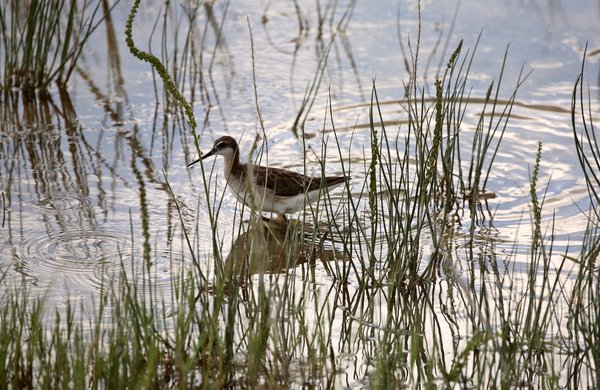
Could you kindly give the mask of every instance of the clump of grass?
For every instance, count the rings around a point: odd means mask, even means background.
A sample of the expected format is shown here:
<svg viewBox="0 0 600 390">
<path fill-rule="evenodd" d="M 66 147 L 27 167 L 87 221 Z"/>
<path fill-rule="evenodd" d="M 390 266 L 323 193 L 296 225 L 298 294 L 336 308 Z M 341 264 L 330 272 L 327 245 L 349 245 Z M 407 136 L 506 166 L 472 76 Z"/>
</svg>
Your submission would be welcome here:
<svg viewBox="0 0 600 390">
<path fill-rule="evenodd" d="M 38 90 L 44 91 L 54 82 L 64 88 L 70 78 L 85 45 L 94 31 L 104 19 L 99 13 L 101 6 L 100 0 L 94 5 L 87 1 L 65 0 L 35 1 L 8 0 L 0 8 L 0 62 L 2 66 L 2 78 L 0 87 L 5 90 L 17 88 L 28 94 Z"/>
<path fill-rule="evenodd" d="M 208 308 L 196 309 L 194 295 L 196 290 L 191 274 L 181 275 L 180 282 L 174 281 L 173 287 L 176 292 L 177 312 L 169 317 L 165 304 L 152 284 L 146 285 L 140 282 L 147 276 L 137 274 L 134 270 L 121 267 L 120 285 L 106 285 L 102 287 L 99 301 L 95 310 L 96 316 L 87 322 L 82 315 L 86 309 L 73 307 L 69 300 L 65 310 L 54 314 L 54 324 L 48 322 L 44 299 L 30 296 L 26 289 L 4 292 L 1 299 L 0 341 L 0 388 L 120 388 L 140 386 L 147 388 L 162 388 L 172 385 L 188 388 L 201 379 L 214 378 L 213 384 L 224 385 L 223 375 L 214 377 L 223 361 L 223 353 L 212 332 L 219 332 L 218 326 L 200 315 L 209 314 Z"/>
<path fill-rule="evenodd" d="M 533 386 L 542 384 L 547 387 L 558 387 L 560 384 L 553 357 L 556 347 L 553 336 L 560 325 L 561 318 L 556 312 L 561 303 L 564 292 L 563 280 L 566 275 L 563 271 L 566 259 L 556 260 L 553 255 L 554 220 L 550 221 L 549 231 L 545 233 L 542 229 L 543 198 L 538 197 L 538 185 L 543 143 L 539 142 L 530 181 L 532 239 L 528 259 L 527 280 L 519 286 L 511 280 L 517 275 L 502 278 L 494 267 L 494 274 L 498 284 L 508 290 L 508 296 L 504 298 L 505 292 L 500 292 L 503 299 L 497 300 L 495 305 L 502 315 L 499 326 L 501 337 L 492 341 L 494 347 L 493 351 L 498 354 L 499 372 L 492 373 L 495 380 L 503 386 L 527 385 Z"/>
<path fill-rule="evenodd" d="M 462 41 L 451 56 L 442 79 L 435 83 L 435 96 L 432 107 L 421 89 L 410 85 L 406 88 L 408 121 L 406 132 L 402 140 L 390 136 L 380 109 L 374 84 L 369 115 L 371 139 L 371 159 L 366 172 L 368 182 L 357 198 L 365 196 L 368 204 L 371 237 L 367 240 L 363 233 L 358 236 L 368 241 L 369 259 L 384 259 L 383 278 L 374 278 L 374 283 L 389 282 L 393 285 L 417 284 L 433 275 L 444 251 L 443 245 L 452 213 L 459 211 L 468 200 L 474 221 L 477 214 L 476 206 L 479 192 L 484 188 L 509 117 L 517 90 L 524 80 L 519 78 L 513 94 L 504 107 L 500 107 L 498 84 L 495 95 L 491 95 L 493 83 L 490 87 L 475 135 L 467 146 L 471 156 L 467 166 L 461 157 L 466 154 L 461 132 L 462 125 L 461 121 L 467 104 L 466 88 L 468 72 L 474 53 L 461 61 Z M 431 240 L 433 251 L 428 261 L 423 259 L 422 244 L 425 240 Z M 353 205 L 347 209 L 354 214 L 358 209 Z M 492 115 L 487 115 L 487 104 L 491 105 Z M 374 264 L 369 260 L 367 269 L 372 269 Z M 347 219 L 351 221 L 358 221 L 351 214 Z M 503 113 L 496 117 L 493 113 L 498 110 Z M 375 247 L 379 241 L 385 244 L 379 248 Z"/>
</svg>

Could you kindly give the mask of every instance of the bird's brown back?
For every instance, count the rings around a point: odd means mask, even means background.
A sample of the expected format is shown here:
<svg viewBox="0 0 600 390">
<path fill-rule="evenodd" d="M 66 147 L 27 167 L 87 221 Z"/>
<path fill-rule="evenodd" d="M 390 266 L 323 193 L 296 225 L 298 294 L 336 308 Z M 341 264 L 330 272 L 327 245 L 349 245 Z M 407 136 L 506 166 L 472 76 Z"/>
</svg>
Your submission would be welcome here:
<svg viewBox="0 0 600 390">
<path fill-rule="evenodd" d="M 279 196 L 294 196 L 305 192 L 319 189 L 321 186 L 321 181 L 324 180 L 323 187 L 327 187 L 342 183 L 351 178 L 342 176 L 332 176 L 323 178 L 319 177 L 309 177 L 296 172 L 278 168 L 259 166 L 252 166 L 256 180 L 256 185 L 263 186 L 273 191 Z"/>
</svg>

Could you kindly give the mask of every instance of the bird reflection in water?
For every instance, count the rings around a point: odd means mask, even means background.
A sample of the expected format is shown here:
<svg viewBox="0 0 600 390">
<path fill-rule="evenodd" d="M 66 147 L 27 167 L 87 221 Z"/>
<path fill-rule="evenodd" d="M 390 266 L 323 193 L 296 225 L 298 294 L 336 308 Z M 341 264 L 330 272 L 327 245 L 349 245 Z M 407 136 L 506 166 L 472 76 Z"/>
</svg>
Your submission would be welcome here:
<svg viewBox="0 0 600 390">
<path fill-rule="evenodd" d="M 275 222 L 259 221 L 238 237 L 233 244 L 230 252 L 225 261 L 225 280 L 236 281 L 238 285 L 243 284 L 250 275 L 280 273 L 292 268 L 305 264 L 314 267 L 320 261 L 329 275 L 332 271 L 328 262 L 335 260 L 342 260 L 346 258 L 343 251 L 335 249 L 328 237 L 328 231 L 320 231 L 319 237 L 313 237 L 308 233 L 313 231 L 310 226 L 304 225 L 296 220 L 291 220 L 287 225 Z M 328 240 L 328 245 L 324 244 Z"/>
</svg>

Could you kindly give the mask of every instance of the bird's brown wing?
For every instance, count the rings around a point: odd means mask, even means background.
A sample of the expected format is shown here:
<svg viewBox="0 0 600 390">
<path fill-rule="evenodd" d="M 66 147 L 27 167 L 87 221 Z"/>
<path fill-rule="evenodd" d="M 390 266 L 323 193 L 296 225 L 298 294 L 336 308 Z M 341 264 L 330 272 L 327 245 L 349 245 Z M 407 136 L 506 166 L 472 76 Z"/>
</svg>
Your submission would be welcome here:
<svg viewBox="0 0 600 390">
<path fill-rule="evenodd" d="M 313 178 L 303 175 L 299 173 L 278 168 L 259 166 L 254 166 L 253 169 L 256 180 L 256 184 L 267 188 L 276 192 L 278 196 L 292 196 L 304 193 L 307 186 L 312 187 Z"/>
<path fill-rule="evenodd" d="M 278 168 L 259 166 L 254 166 L 253 169 L 256 180 L 256 184 L 267 188 L 277 192 L 278 196 L 293 196 L 305 192 L 320 189 L 322 178 L 318 177 L 309 177 L 296 172 Z M 350 177 L 338 176 L 325 177 L 323 186 L 327 187 L 344 182 Z"/>
</svg>

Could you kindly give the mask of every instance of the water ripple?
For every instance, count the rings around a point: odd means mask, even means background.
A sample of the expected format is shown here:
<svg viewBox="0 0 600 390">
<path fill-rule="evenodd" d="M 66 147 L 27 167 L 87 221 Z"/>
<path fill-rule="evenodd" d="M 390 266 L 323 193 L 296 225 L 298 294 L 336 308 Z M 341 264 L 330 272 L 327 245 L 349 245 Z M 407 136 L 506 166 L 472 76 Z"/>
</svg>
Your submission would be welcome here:
<svg viewBox="0 0 600 390">
<path fill-rule="evenodd" d="M 129 281 L 150 281 L 154 287 L 169 287 L 173 276 L 177 276 L 179 272 L 189 269 L 191 262 L 184 252 L 171 248 L 150 253 L 148 263 L 144 258 L 143 249 L 132 246 L 129 238 L 116 231 L 72 230 L 49 234 L 47 230 L 39 230 L 29 231 L 21 240 L 16 256 L 22 267 L 22 274 L 33 275 L 42 275 L 54 284 L 64 285 L 73 291 L 93 291 L 111 285 L 118 288 L 124 277 Z"/>
<path fill-rule="evenodd" d="M 96 272 L 96 268 L 117 264 L 127 259 L 124 254 L 131 245 L 124 239 L 122 234 L 116 232 L 96 231 L 89 231 L 72 228 L 74 229 L 54 233 L 50 233 L 46 230 L 34 230 L 29 232 L 23 237 L 19 247 L 19 256 L 26 269 L 33 273 L 48 275 L 54 282 L 59 281 L 67 284 L 90 285 L 98 286 L 102 284 L 102 276 Z"/>
<path fill-rule="evenodd" d="M 42 195 L 33 205 L 34 208 L 44 212 L 52 212 L 61 213 L 67 211 L 76 211 L 88 209 L 90 206 L 89 198 L 82 194 L 66 193 Z"/>
</svg>

